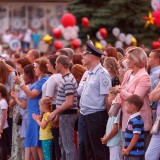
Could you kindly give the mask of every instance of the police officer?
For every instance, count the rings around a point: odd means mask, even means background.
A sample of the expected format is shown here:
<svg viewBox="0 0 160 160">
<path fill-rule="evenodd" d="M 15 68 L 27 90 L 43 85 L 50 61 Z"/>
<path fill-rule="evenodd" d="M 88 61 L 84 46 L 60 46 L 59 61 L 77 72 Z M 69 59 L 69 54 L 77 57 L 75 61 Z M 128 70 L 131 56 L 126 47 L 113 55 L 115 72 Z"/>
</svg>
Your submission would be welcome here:
<svg viewBox="0 0 160 160">
<path fill-rule="evenodd" d="M 100 60 L 103 53 L 92 45 L 90 42 L 87 42 L 86 45 L 87 46 L 86 50 L 83 55 L 83 63 L 89 70 L 85 72 L 83 76 L 79 85 L 78 92 L 81 97 L 80 102 L 80 115 L 83 116 L 84 128 L 84 141 L 87 159 L 90 160 L 108 160 L 109 158 L 109 153 L 107 147 L 101 143 L 100 139 L 105 133 L 106 124 L 108 119 L 107 106 L 108 100 L 109 89 L 111 86 L 111 79 L 109 74 L 105 68 L 101 65 Z"/>
</svg>

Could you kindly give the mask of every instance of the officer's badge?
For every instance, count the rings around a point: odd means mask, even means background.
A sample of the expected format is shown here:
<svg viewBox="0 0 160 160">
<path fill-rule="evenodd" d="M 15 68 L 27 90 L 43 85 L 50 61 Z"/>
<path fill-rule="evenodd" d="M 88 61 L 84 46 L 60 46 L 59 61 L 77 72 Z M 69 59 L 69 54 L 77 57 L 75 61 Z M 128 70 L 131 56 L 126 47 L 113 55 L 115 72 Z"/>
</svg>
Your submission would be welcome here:
<svg viewBox="0 0 160 160">
<path fill-rule="evenodd" d="M 104 79 L 102 82 L 104 86 L 107 86 L 109 84 L 109 80 L 108 79 Z"/>
</svg>

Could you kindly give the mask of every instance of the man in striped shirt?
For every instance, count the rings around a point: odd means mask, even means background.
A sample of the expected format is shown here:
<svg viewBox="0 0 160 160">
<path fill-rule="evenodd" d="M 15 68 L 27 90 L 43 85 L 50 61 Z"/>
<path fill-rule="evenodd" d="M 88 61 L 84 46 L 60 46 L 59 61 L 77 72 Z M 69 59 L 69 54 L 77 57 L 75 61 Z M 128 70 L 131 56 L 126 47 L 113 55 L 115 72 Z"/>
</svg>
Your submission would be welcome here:
<svg viewBox="0 0 160 160">
<path fill-rule="evenodd" d="M 78 117 L 77 97 L 77 83 L 74 77 L 70 72 L 69 69 L 70 65 L 70 61 L 69 57 L 62 55 L 58 57 L 56 61 L 56 68 L 57 72 L 62 74 L 62 79 L 59 86 L 57 94 L 56 105 L 56 110 L 55 110 L 49 115 L 49 119 L 52 120 L 58 116 L 59 116 L 59 123 L 60 135 L 62 140 L 61 151 L 62 156 L 61 154 L 63 160 L 75 160 L 77 159 L 76 152 L 76 148 L 74 142 L 74 129 L 75 123 Z"/>
<path fill-rule="evenodd" d="M 143 105 L 143 101 L 139 96 L 135 95 L 131 95 L 126 99 L 125 106 L 126 111 L 131 115 L 126 126 L 126 128 L 124 136 L 125 141 L 122 149 L 122 153 L 124 156 L 124 160 L 143 160 L 144 156 L 144 124 L 141 116 L 139 111 Z"/>
</svg>

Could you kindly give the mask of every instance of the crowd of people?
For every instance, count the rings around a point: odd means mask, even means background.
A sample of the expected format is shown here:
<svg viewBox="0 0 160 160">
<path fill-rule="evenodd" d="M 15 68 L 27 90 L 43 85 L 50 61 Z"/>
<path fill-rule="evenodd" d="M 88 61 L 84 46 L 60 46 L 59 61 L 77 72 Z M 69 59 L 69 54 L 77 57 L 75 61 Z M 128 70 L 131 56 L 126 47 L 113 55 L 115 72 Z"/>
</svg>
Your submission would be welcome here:
<svg viewBox="0 0 160 160">
<path fill-rule="evenodd" d="M 39 51 L 35 49 L 31 49 L 25 54 L 14 52 L 7 53 L 9 57 L 9 60 L 1 55 L 0 62 L 0 136 L 1 160 L 63 160 L 100 160 L 159 160 L 160 156 L 160 117 L 160 103 L 157 102 L 160 100 L 160 49 L 152 50 L 148 55 L 141 47 L 131 46 L 124 50 L 120 48 L 109 47 L 103 52 L 94 47 L 92 42 L 87 41 L 85 50 L 77 56 L 71 48 L 66 48 L 60 49 L 50 54 L 41 55 Z M 119 110 L 115 116 L 110 113 L 112 109 Z"/>
</svg>

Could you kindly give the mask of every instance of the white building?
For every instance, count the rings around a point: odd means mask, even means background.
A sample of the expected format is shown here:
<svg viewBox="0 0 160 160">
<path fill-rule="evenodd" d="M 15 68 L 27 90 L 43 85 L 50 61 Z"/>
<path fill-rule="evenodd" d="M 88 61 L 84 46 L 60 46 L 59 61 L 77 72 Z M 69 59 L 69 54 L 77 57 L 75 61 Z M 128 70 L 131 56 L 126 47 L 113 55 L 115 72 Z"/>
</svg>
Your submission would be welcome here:
<svg viewBox="0 0 160 160">
<path fill-rule="evenodd" d="M 28 28 L 34 28 L 39 30 L 43 32 L 44 33 L 49 31 L 59 25 L 62 15 L 66 13 L 67 12 L 66 10 L 68 2 L 67 0 L 25 0 L 0 0 L 0 32 L 2 32 L 6 30 L 6 29 L 17 30 L 24 30 Z"/>
</svg>

